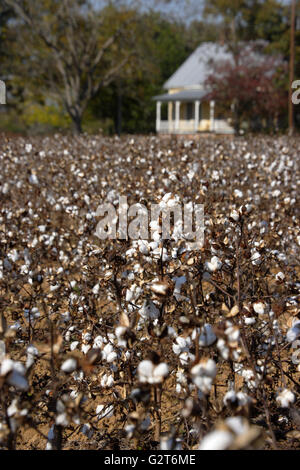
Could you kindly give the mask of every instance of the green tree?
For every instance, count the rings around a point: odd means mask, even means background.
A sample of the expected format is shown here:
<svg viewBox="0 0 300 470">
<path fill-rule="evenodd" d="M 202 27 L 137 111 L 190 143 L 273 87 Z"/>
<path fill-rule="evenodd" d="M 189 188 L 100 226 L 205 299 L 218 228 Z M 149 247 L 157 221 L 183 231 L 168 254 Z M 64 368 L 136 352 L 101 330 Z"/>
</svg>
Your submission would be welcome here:
<svg viewBox="0 0 300 470">
<path fill-rule="evenodd" d="M 118 78 L 105 90 L 101 91 L 89 106 L 90 113 L 99 119 L 104 121 L 108 117 L 115 121 L 115 132 L 138 133 L 147 133 L 155 130 L 155 103 L 152 99 L 154 95 L 161 93 L 163 84 L 175 71 L 190 54 L 194 50 L 188 43 L 188 27 L 182 23 L 166 17 L 160 13 L 153 11 L 145 13 L 137 12 L 135 27 L 135 35 L 136 39 L 135 48 L 135 54 L 133 60 L 123 68 Z"/>
<path fill-rule="evenodd" d="M 112 23 L 108 8 L 96 13 L 93 9 L 92 2 L 81 0 L 63 0 L 59 1 L 39 0 L 6 0 L 6 4 L 13 8 L 19 19 L 19 31 L 23 31 L 24 35 L 18 35 L 23 44 L 30 48 L 30 52 L 27 56 L 26 65 L 30 64 L 31 72 L 31 80 L 44 87 L 47 96 L 57 100 L 62 104 L 72 120 L 76 132 L 82 132 L 82 118 L 87 105 L 100 89 L 107 86 L 119 75 L 120 71 L 129 60 L 132 54 L 132 39 L 131 30 L 128 26 L 131 20 L 127 12 L 119 16 L 119 22 Z"/>
</svg>

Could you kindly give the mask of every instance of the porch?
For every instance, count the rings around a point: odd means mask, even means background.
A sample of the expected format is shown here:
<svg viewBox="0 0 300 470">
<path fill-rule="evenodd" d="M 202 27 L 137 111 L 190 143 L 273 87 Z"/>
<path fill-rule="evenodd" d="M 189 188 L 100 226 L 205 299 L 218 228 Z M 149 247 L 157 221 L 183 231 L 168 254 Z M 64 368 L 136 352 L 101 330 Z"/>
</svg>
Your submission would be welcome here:
<svg viewBox="0 0 300 470">
<path fill-rule="evenodd" d="M 191 134 L 201 132 L 211 132 L 221 134 L 232 134 L 235 132 L 226 119 L 215 114 L 215 102 L 205 100 L 206 91 L 197 89 L 185 90 L 165 94 L 154 97 L 156 104 L 156 132 L 163 134 Z"/>
</svg>

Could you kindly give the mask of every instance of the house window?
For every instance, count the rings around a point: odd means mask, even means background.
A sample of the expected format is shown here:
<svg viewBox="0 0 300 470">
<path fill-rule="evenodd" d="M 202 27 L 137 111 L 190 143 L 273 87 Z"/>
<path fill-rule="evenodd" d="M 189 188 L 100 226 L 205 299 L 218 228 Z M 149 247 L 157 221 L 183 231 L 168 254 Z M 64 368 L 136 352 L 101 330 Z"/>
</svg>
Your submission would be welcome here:
<svg viewBox="0 0 300 470">
<path fill-rule="evenodd" d="M 194 106 L 195 106 L 193 102 L 190 102 L 186 103 L 186 119 L 189 120 L 194 119 Z"/>
<path fill-rule="evenodd" d="M 162 102 L 161 109 L 161 120 L 168 120 L 168 106 L 166 102 Z"/>
</svg>

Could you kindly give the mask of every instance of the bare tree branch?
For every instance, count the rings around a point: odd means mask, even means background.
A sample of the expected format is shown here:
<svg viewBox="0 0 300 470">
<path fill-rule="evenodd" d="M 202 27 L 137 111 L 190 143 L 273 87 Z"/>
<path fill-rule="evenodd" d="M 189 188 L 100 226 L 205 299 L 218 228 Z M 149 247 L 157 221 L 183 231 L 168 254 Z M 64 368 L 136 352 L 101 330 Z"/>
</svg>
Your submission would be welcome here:
<svg viewBox="0 0 300 470">
<path fill-rule="evenodd" d="M 132 54 L 128 53 L 116 63 L 112 59 L 112 47 L 125 32 L 131 20 L 127 18 L 104 40 L 100 38 L 100 30 L 104 23 L 100 15 L 90 11 L 85 15 L 82 10 L 82 2 L 76 1 L 63 0 L 58 6 L 53 16 L 43 1 L 32 0 L 28 2 L 21 0 L 5 0 L 7 5 L 11 7 L 26 26 L 30 27 L 35 37 L 41 40 L 44 46 L 48 61 L 43 62 L 47 68 L 44 72 L 49 77 L 52 85 L 74 123 L 77 131 L 81 131 L 82 115 L 89 102 L 101 88 L 107 86 L 119 75 L 121 70 L 129 60 Z"/>
</svg>

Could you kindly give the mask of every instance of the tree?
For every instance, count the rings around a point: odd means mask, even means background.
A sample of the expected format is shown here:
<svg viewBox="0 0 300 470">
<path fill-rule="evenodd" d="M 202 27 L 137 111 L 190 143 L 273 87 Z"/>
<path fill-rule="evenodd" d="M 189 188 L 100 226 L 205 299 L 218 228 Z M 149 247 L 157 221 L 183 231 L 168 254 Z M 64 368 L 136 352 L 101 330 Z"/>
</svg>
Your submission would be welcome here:
<svg viewBox="0 0 300 470">
<path fill-rule="evenodd" d="M 90 1 L 86 0 L 29 0 L 5 0 L 7 5 L 12 7 L 25 28 L 29 28 L 33 41 L 26 37 L 30 42 L 31 52 L 27 58 L 36 67 L 39 77 L 44 76 L 47 92 L 60 100 L 73 122 L 75 131 L 81 132 L 83 114 L 90 100 L 98 93 L 100 89 L 109 85 L 118 75 L 123 67 L 130 59 L 132 55 L 131 45 L 133 41 L 128 25 L 132 19 L 128 14 L 120 15 L 118 24 L 111 24 L 109 16 L 109 9 L 103 9 L 101 13 L 95 12 Z"/>
<path fill-rule="evenodd" d="M 136 14 L 135 29 L 135 54 L 132 60 L 124 66 L 118 78 L 111 83 L 105 90 L 101 90 L 90 104 L 88 109 L 93 116 L 103 120 L 105 125 L 105 119 L 110 118 L 110 131 L 112 119 L 115 124 L 115 129 L 117 133 L 121 131 L 128 133 L 146 133 L 155 131 L 155 121 L 156 105 L 152 98 L 163 92 L 162 85 L 194 50 L 187 39 L 189 34 L 187 25 L 169 18 L 155 11 L 144 12 L 139 10 Z"/>
<path fill-rule="evenodd" d="M 207 19 L 213 19 L 219 27 L 225 42 L 233 54 L 238 58 L 240 54 L 238 50 L 240 41 L 252 41 L 262 39 L 274 44 L 282 41 L 286 32 L 289 30 L 288 11 L 287 7 L 277 0 L 206 0 L 205 4 L 204 13 Z"/>
<path fill-rule="evenodd" d="M 206 85 L 210 91 L 207 98 L 217 101 L 223 110 L 233 109 L 233 113 L 234 127 L 237 134 L 239 134 L 242 119 L 252 124 L 259 118 L 267 122 L 271 120 L 277 122 L 280 116 L 286 107 L 286 93 L 283 87 L 278 85 L 278 81 L 283 74 L 286 74 L 287 67 L 280 57 L 276 56 L 263 55 L 261 50 L 257 50 L 257 43 L 255 44 L 244 44 L 239 46 L 239 51 L 238 64 L 233 60 L 227 60 L 212 64 L 212 71 L 206 81 Z"/>
</svg>

